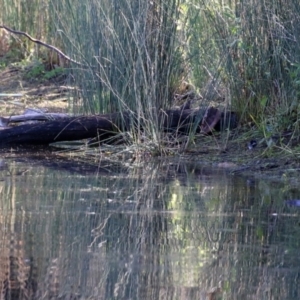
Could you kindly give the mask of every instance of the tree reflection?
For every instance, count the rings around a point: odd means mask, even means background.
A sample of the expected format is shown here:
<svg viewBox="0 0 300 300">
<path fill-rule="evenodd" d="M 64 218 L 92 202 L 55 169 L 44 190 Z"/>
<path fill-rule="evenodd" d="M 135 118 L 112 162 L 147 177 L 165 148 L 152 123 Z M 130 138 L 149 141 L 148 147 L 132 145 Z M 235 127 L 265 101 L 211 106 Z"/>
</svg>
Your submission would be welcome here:
<svg viewBox="0 0 300 300">
<path fill-rule="evenodd" d="M 40 167 L 30 168 L 25 173 L 20 171 L 24 166 L 11 165 L 9 171 L 11 175 L 5 179 L 1 188 L 0 216 L 1 226 L 1 282 L 2 299 L 227 299 L 240 299 L 252 297 L 256 299 L 287 298 L 297 298 L 299 294 L 298 279 L 298 252 L 300 240 L 297 208 L 285 206 L 282 200 L 287 191 L 284 183 L 268 183 L 239 176 L 233 176 L 221 170 L 214 170 L 188 165 L 180 165 L 164 161 L 122 172 L 107 169 L 105 176 L 90 174 L 83 175 Z M 298 197 L 293 188 L 293 197 Z"/>
</svg>

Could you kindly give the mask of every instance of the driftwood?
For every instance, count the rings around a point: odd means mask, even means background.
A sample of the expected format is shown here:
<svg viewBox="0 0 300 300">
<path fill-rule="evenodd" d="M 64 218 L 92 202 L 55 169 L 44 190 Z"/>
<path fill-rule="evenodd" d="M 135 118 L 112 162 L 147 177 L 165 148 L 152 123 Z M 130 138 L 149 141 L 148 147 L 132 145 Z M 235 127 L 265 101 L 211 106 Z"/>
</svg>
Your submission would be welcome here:
<svg viewBox="0 0 300 300">
<path fill-rule="evenodd" d="M 131 112 L 120 112 L 111 114 L 88 116 L 68 116 L 60 114 L 48 114 L 52 117 L 46 121 L 32 124 L 25 124 L 5 129 L 0 130 L 0 145 L 2 146 L 15 144 L 19 145 L 26 144 L 48 144 L 61 141 L 68 141 L 92 138 L 97 138 L 100 142 L 116 135 L 117 133 L 131 130 L 137 128 L 137 119 Z M 212 129 L 221 130 L 224 128 L 236 128 L 237 120 L 235 113 L 221 113 L 215 108 L 206 109 L 176 109 L 159 112 L 159 121 L 164 131 L 177 133 L 187 133 L 192 129 L 198 132 L 209 133 Z M 24 120 L 46 120 L 47 114 L 33 114 L 31 115 L 23 115 Z M 2 118 L 2 122 L 6 121 L 6 125 L 13 122 L 22 121 L 22 115 L 8 118 Z M 138 125 L 143 128 L 143 121 Z"/>
</svg>

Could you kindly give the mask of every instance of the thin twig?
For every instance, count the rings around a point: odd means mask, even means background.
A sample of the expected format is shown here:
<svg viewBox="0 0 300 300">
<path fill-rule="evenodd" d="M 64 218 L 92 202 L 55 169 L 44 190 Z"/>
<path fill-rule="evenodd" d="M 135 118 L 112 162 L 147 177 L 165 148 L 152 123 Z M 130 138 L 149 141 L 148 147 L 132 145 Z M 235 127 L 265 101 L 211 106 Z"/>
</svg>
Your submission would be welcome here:
<svg viewBox="0 0 300 300">
<path fill-rule="evenodd" d="M 48 48 L 54 51 L 60 55 L 67 60 L 77 65 L 81 66 L 88 67 L 88 66 L 76 61 L 65 54 L 59 49 L 42 41 L 39 40 L 32 37 L 28 34 L 27 33 L 22 31 L 14 30 L 4 25 L 0 25 L 0 28 L 3 28 L 8 31 L 15 34 L 22 35 L 23 35 L 33 42 L 39 44 Z"/>
</svg>

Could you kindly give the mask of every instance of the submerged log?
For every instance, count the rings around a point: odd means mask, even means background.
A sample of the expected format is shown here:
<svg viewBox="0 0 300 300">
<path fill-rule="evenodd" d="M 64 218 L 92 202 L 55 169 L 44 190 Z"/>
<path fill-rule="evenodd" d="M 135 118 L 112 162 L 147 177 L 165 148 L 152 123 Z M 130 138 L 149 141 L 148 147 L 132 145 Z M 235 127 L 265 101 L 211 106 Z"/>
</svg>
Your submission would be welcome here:
<svg viewBox="0 0 300 300">
<path fill-rule="evenodd" d="M 66 116 L 59 116 L 59 119 L 52 120 L 31 124 L 25 124 L 1 130 L 0 131 L 0 146 L 16 144 L 20 145 L 25 144 L 48 144 L 61 141 L 68 141 L 92 138 L 98 138 L 99 142 L 116 135 L 120 132 L 128 131 L 137 127 L 137 122 L 139 127 L 143 128 L 143 121 L 138 122 L 137 118 L 130 112 L 121 112 L 111 114 L 88 116 L 75 116 L 70 117 Z M 174 110 L 160 111 L 158 119 L 164 131 L 182 133 L 187 133 L 191 130 L 194 130 L 199 133 L 203 127 L 202 120 L 207 121 L 208 110 L 202 109 L 172 109 Z M 234 128 L 237 123 L 236 115 L 232 113 L 227 114 L 216 112 L 216 119 L 213 118 L 211 131 L 213 127 L 217 130 L 222 130 L 222 123 L 224 128 L 226 127 Z M 206 125 L 204 134 L 209 132 Z"/>
</svg>

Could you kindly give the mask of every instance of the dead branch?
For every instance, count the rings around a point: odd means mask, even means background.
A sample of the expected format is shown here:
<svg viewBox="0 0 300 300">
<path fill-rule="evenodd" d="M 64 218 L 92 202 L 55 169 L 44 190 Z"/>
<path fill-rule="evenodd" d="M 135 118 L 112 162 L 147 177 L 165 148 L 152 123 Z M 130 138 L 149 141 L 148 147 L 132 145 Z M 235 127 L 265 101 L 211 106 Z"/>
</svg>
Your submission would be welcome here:
<svg viewBox="0 0 300 300">
<path fill-rule="evenodd" d="M 80 66 L 85 67 L 90 67 L 88 66 L 83 64 L 71 58 L 65 54 L 59 49 L 54 46 L 48 44 L 44 42 L 39 40 L 32 37 L 27 33 L 25 32 L 12 29 L 4 25 L 0 25 L 0 28 L 2 28 L 14 34 L 21 35 L 25 36 L 26 37 L 33 42 L 43 46 L 54 51 L 64 58 L 68 61 Z"/>
</svg>

